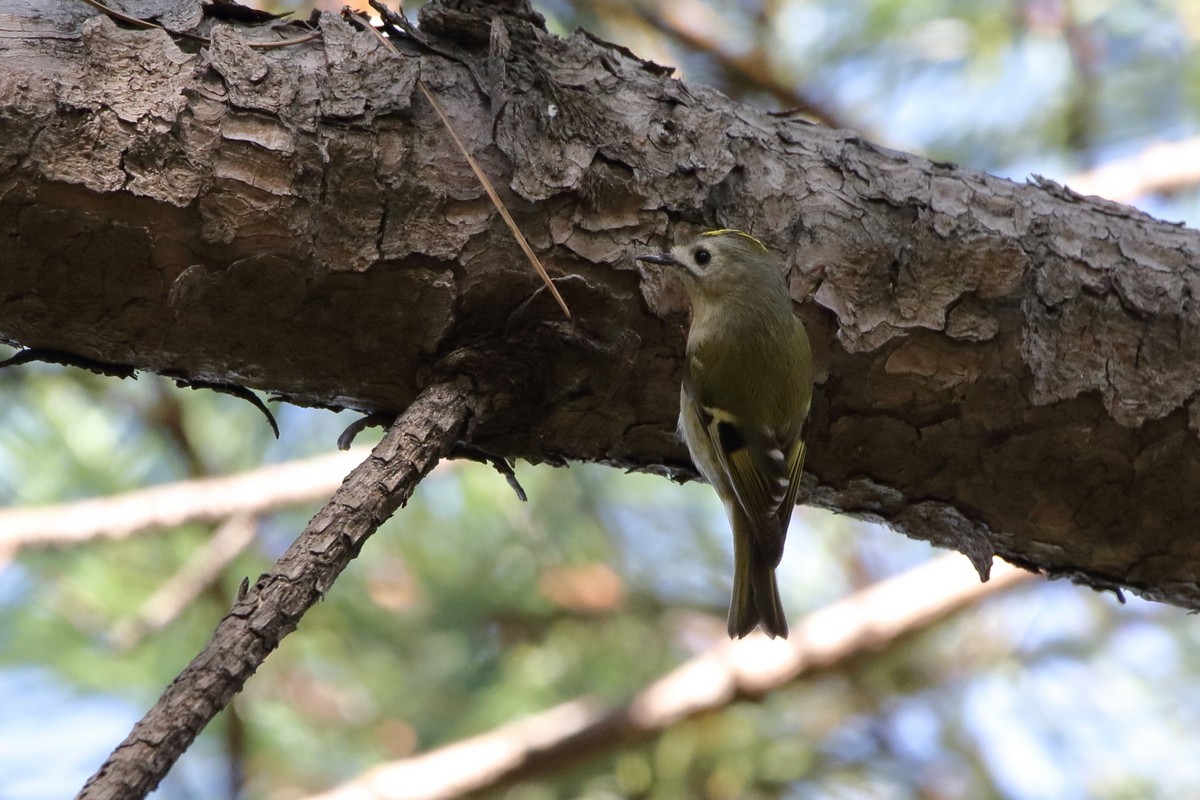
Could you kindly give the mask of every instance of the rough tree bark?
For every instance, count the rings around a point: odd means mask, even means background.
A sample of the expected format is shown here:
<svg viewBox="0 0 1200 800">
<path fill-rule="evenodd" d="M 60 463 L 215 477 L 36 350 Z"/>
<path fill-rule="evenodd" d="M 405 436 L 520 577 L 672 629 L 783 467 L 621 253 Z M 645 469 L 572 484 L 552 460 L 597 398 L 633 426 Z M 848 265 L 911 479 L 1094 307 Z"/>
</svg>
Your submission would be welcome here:
<svg viewBox="0 0 1200 800">
<path fill-rule="evenodd" d="M 885 520 L 905 533 L 965 551 L 984 572 L 992 554 L 1101 587 L 1129 587 L 1152 598 L 1200 609 L 1200 411 L 1194 403 L 1200 371 L 1200 327 L 1194 309 L 1200 234 L 1041 180 L 1022 185 L 873 146 L 852 134 L 773 117 L 669 77 L 663 69 L 583 33 L 561 40 L 520 4 L 445 0 L 422 8 L 420 22 L 431 47 L 409 44 L 400 55 L 334 17 L 324 16 L 321 40 L 274 50 L 251 49 L 246 42 L 280 37 L 267 30 L 204 22 L 212 46 L 122 28 L 77 3 L 0 2 L 0 339 L 136 368 L 269 390 L 297 403 L 396 411 L 447 373 L 468 376 L 485 397 L 473 443 L 487 452 L 537 461 L 590 460 L 687 478 L 691 468 L 673 433 L 685 314 L 680 290 L 657 273 L 638 273 L 631 256 L 704 226 L 747 228 L 787 256 L 794 298 L 815 342 L 819 385 L 811 422 L 807 502 Z M 547 295 L 416 87 L 418 75 L 436 93 L 547 264 L 576 315 L 567 323 Z"/>
</svg>

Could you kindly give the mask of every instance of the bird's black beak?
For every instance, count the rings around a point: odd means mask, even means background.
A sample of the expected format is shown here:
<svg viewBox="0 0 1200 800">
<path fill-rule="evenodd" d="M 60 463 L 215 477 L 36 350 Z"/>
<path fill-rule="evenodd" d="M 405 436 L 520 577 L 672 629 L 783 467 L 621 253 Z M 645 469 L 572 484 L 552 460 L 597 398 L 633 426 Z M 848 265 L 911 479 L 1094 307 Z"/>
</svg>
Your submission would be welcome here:
<svg viewBox="0 0 1200 800">
<path fill-rule="evenodd" d="M 635 256 L 635 260 L 639 261 L 668 266 L 677 266 L 680 264 L 671 253 L 663 253 L 661 254 L 648 254 Z"/>
</svg>

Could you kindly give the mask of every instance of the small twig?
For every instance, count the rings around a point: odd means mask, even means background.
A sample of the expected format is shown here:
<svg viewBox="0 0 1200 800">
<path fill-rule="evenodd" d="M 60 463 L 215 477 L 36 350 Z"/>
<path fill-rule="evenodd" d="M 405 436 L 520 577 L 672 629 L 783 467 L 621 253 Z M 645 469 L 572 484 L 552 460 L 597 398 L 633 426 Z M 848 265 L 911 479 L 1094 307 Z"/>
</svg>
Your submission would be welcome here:
<svg viewBox="0 0 1200 800">
<path fill-rule="evenodd" d="M 382 22 L 386 25 L 408 27 L 407 19 L 403 14 L 394 11 L 380 0 L 368 0 L 370 6 L 376 10 L 380 15 Z M 403 5 L 401 2 L 401 8 L 403 11 Z"/>
<path fill-rule="evenodd" d="M 349 424 L 337 438 L 337 448 L 341 451 L 349 450 L 358 434 L 369 427 L 381 427 L 385 428 L 394 422 L 396 415 L 382 412 L 377 412 L 360 417 Z"/>
<path fill-rule="evenodd" d="M 477 162 L 469 152 L 451 124 L 438 101 L 422 80 L 418 78 L 417 85 L 431 105 L 439 118 L 466 159 L 472 170 L 511 231 L 530 262 L 541 277 L 568 319 L 572 318 L 571 313 L 565 301 L 495 190 Z"/>
<path fill-rule="evenodd" d="M 277 423 L 273 415 L 259 397 L 246 387 L 227 383 L 189 379 L 169 376 L 173 378 L 177 387 L 198 390 L 206 389 L 217 393 L 229 395 L 248 402 L 264 414 L 273 432 L 276 439 L 280 439 L 280 431 Z"/>
<path fill-rule="evenodd" d="M 492 467 L 503 476 L 508 484 L 514 491 L 521 502 L 528 502 L 527 493 L 520 484 L 510 463 L 505 458 L 489 454 L 478 448 L 459 443 L 447 457 L 449 459 L 466 460 Z M 394 421 L 396 416 L 380 412 L 364 416 L 349 424 L 338 438 L 337 443 L 339 450 L 345 450 L 349 448 L 358 434 L 367 427 L 386 427 Z"/>
<path fill-rule="evenodd" d="M 295 630 L 303 614 L 323 596 L 377 528 L 410 498 L 417 484 L 459 441 L 472 410 L 472 397 L 463 382 L 439 384 L 426 389 L 396 421 L 367 458 L 350 475 L 267 574 L 263 575 L 218 625 L 210 642 L 177 677 L 156 703 L 82 789 L 76 800 L 139 800 L 151 792 L 206 725 L 222 710 L 286 635 Z"/>
<path fill-rule="evenodd" d="M 567 318 L 571 319 L 572 315 L 564 299 L 491 183 L 456 131 L 439 102 L 422 80 L 418 77 L 416 84 L 433 108 L 436 114 L 458 148 L 528 259 L 546 285 Z M 386 24 L 394 26 L 397 19 L 403 19 L 402 15 L 397 15 L 378 0 L 370 0 L 370 5 L 378 11 Z M 395 52 L 399 53 L 394 43 L 368 23 L 364 27 Z"/>
<path fill-rule="evenodd" d="M 508 484 L 514 491 L 521 502 L 528 502 L 528 496 L 516 477 L 513 466 L 507 459 L 489 454 L 475 447 L 459 444 L 447 458 L 466 460 L 490 466 L 503 476 Z"/>
</svg>

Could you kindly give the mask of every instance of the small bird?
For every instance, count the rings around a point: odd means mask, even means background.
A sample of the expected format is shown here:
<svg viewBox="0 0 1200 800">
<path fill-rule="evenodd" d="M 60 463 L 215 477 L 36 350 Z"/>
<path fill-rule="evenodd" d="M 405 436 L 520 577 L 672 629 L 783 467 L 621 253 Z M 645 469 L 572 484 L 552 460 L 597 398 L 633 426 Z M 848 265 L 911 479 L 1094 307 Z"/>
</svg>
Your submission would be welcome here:
<svg viewBox="0 0 1200 800">
<path fill-rule="evenodd" d="M 724 229 L 705 232 L 668 253 L 636 256 L 638 261 L 678 268 L 693 307 L 681 385 L 679 430 L 697 468 L 722 499 L 733 529 L 735 569 L 727 629 L 731 638 L 743 638 L 759 625 L 769 637 L 787 637 L 788 629 L 775 577 L 802 474 L 806 446 L 802 437 L 812 398 L 812 360 L 810 344 L 803 324 L 794 316 L 781 262 L 756 238 L 739 230 Z"/>
</svg>

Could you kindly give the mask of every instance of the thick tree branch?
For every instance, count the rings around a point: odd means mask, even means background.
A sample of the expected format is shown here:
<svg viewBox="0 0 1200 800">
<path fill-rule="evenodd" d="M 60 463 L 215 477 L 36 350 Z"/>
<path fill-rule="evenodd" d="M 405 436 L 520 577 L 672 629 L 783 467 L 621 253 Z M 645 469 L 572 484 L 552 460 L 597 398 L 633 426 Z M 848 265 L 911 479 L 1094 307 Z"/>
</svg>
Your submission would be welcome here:
<svg viewBox="0 0 1200 800">
<path fill-rule="evenodd" d="M 373 768 L 359 778 L 309 800 L 447 800 L 465 795 L 496 791 L 501 787 L 563 769 L 570 764 L 657 736 L 680 721 L 750 698 L 758 698 L 800 678 L 842 664 L 856 656 L 885 649 L 897 639 L 924 628 L 964 608 L 1032 577 L 1028 572 L 1003 564 L 997 565 L 991 582 L 983 585 L 960 557 L 947 555 L 836 602 L 803 619 L 786 642 L 759 637 L 724 643 L 690 660 L 638 692 L 626 705 L 605 710 L 589 699 L 577 699 L 497 729 L 421 755 Z"/>
<path fill-rule="evenodd" d="M 77 796 L 89 800 L 142 798 L 152 791 L 208 722 L 223 709 L 281 640 L 295 629 L 302 615 L 322 597 L 375 530 L 408 500 L 420 479 L 459 442 L 472 411 L 473 399 L 463 382 L 437 384 L 424 391 L 394 424 L 364 462 L 355 469 L 277 563 L 249 589 L 217 627 L 209 644 L 181 673 Z"/>
<path fill-rule="evenodd" d="M 662 75 L 661 69 L 586 35 L 554 38 L 518 3 L 433 2 L 421 9 L 422 46 L 403 41 L 399 58 L 371 35 L 325 16 L 320 41 L 265 52 L 247 46 L 257 32 L 224 24 L 206 32 L 213 45 L 200 51 L 159 31 L 131 31 L 99 18 L 29 19 L 27 4 L 0 3 L 0 339 L 172 374 L 276 391 L 299 403 L 395 412 L 443 369 L 471 375 L 489 404 L 472 443 L 493 455 L 542 461 L 591 460 L 685 477 L 693 474 L 674 433 L 685 308 L 678 285 L 636 271 L 632 255 L 704 226 L 747 228 L 786 256 L 794 300 L 812 335 L 819 383 L 811 420 L 807 502 L 882 520 L 915 537 L 959 548 L 984 572 L 993 554 L 1102 587 L 1128 586 L 1152 598 L 1200 609 L 1200 404 L 1199 234 L 1040 179 L 1027 186 L 880 148 L 851 133 L 777 119 Z M 567 323 L 527 265 L 416 85 L 418 76 L 436 95 L 552 274 L 575 316 Z"/>
</svg>

